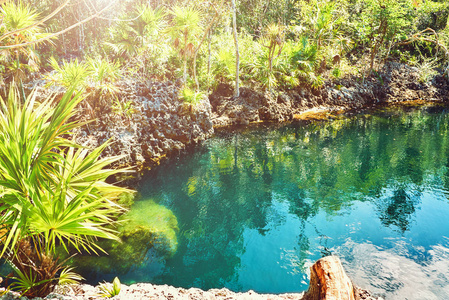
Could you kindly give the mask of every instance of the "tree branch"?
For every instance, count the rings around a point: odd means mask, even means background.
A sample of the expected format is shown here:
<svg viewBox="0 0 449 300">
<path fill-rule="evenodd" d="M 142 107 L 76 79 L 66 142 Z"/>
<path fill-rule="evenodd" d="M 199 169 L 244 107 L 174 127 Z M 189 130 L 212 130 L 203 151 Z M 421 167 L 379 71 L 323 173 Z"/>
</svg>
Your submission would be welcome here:
<svg viewBox="0 0 449 300">
<path fill-rule="evenodd" d="M 439 48 L 443 50 L 445 56 L 448 61 L 447 66 L 444 72 L 448 75 L 448 79 L 449 77 L 449 52 L 446 46 L 440 43 L 437 32 L 431 28 L 426 28 L 426 29 L 419 32 L 413 35 L 405 41 L 396 43 L 396 45 L 407 45 L 412 43 L 416 41 L 422 41 L 429 42 L 434 44 Z M 436 39 L 432 39 L 425 37 L 423 37 L 423 34 L 427 32 L 430 32 L 435 38 Z"/>
<path fill-rule="evenodd" d="M 61 4 L 58 8 L 41 20 L 35 23 L 30 25 L 23 28 L 20 28 L 13 31 L 9 32 L 5 34 L 0 37 L 0 41 L 1 41 L 7 37 L 29 29 L 40 25 L 50 19 L 66 6 L 71 0 L 66 0 L 65 2 Z"/>
<path fill-rule="evenodd" d="M 429 42 L 434 44 L 445 52 L 445 56 L 449 59 L 449 52 L 445 45 L 441 44 L 439 41 L 438 35 L 434 29 L 430 28 L 426 28 L 426 29 L 414 34 L 409 38 L 405 41 L 396 43 L 396 45 L 407 45 L 412 43 L 416 41 L 424 41 Z M 434 40 L 424 37 L 423 36 L 424 32 L 425 34 L 426 32 L 430 32 L 435 38 Z"/>
<path fill-rule="evenodd" d="M 54 37 L 58 36 L 91 20 L 99 16 L 115 4 L 119 0 L 113 0 L 113 1 L 101 10 L 87 18 L 77 23 L 70 26 L 65 29 L 55 33 L 50 34 L 45 37 L 32 41 L 20 44 L 13 45 L 7 46 L 0 46 L 0 49 L 13 49 L 22 47 L 47 41 L 48 40 Z"/>
</svg>

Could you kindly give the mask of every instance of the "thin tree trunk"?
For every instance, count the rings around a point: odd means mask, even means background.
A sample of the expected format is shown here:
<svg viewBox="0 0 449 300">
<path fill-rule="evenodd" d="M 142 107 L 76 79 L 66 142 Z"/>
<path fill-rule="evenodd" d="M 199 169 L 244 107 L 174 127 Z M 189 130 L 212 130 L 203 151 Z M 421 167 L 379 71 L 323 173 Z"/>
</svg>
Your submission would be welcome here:
<svg viewBox="0 0 449 300">
<path fill-rule="evenodd" d="M 269 71 L 271 75 L 272 72 L 272 67 L 274 54 L 276 46 L 277 45 L 273 42 L 271 42 L 271 44 L 268 51 L 269 51 L 269 59 L 268 57 L 269 65 Z"/>
<path fill-rule="evenodd" d="M 188 33 L 184 32 L 184 44 L 183 61 L 183 65 L 184 63 L 183 70 L 183 84 L 186 84 L 187 82 L 187 34 Z"/>
<path fill-rule="evenodd" d="M 236 51 L 236 69 L 235 88 L 235 97 L 239 97 L 239 62 L 240 64 L 239 57 L 238 37 L 237 34 L 236 15 L 236 9 L 235 0 L 230 0 L 232 1 L 233 15 L 233 32 L 235 45 Z"/>
<path fill-rule="evenodd" d="M 214 18 L 211 22 L 199 44 L 194 53 L 193 64 L 194 77 L 196 85 L 197 90 L 199 91 L 199 84 L 196 72 L 196 63 L 197 57 L 199 50 L 202 45 L 204 41 L 206 36 L 208 36 L 211 28 L 218 16 L 218 11 L 216 15 Z M 209 42 L 210 44 L 210 41 Z M 208 67 L 209 69 L 209 66 Z"/>
<path fill-rule="evenodd" d="M 187 59 L 188 58 L 184 57 L 184 61 L 183 64 L 184 62 L 183 73 L 183 83 L 185 84 L 187 81 Z"/>
<path fill-rule="evenodd" d="M 213 18 L 206 29 L 204 34 L 197 48 L 195 49 L 194 54 L 193 66 L 194 70 L 194 77 L 196 85 L 197 90 L 199 91 L 199 84 L 196 73 L 196 61 L 198 52 L 204 41 L 207 36 L 209 36 L 209 48 L 210 46 L 210 31 L 215 23 L 219 16 L 219 10 L 215 9 L 215 14 Z"/>
<path fill-rule="evenodd" d="M 209 31 L 208 38 L 208 63 L 207 67 L 208 85 L 208 90 L 209 92 L 210 84 L 210 78 L 211 60 L 211 31 Z"/>
<path fill-rule="evenodd" d="M 379 48 L 383 42 L 387 30 L 388 24 L 386 20 L 382 20 L 379 26 L 379 30 L 380 36 L 378 40 L 375 43 L 372 49 L 370 57 L 370 68 L 369 72 L 371 72 L 373 70 L 374 66 L 374 61 Z"/>
</svg>

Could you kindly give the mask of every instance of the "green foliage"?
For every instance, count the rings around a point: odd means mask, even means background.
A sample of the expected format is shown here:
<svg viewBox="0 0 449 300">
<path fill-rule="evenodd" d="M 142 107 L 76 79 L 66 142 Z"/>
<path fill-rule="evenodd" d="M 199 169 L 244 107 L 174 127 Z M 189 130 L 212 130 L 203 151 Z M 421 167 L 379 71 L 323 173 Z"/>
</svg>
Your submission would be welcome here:
<svg viewBox="0 0 449 300">
<path fill-rule="evenodd" d="M 130 57 L 137 54 L 139 50 L 139 46 L 141 46 L 141 42 L 138 37 L 135 31 L 128 23 L 124 22 L 120 22 L 115 26 L 110 29 L 110 34 L 112 37 L 111 41 L 105 42 L 105 46 L 109 47 L 117 56 L 122 57 Z"/>
<path fill-rule="evenodd" d="M 111 62 L 107 59 L 98 59 L 88 58 L 87 63 L 92 72 L 92 77 L 94 82 L 102 84 L 106 82 L 115 82 L 119 78 L 120 74 L 120 64 L 117 62 Z"/>
<path fill-rule="evenodd" d="M 299 19 L 299 13 L 302 7 L 298 5 L 298 1 L 273 0 L 269 1 L 249 0 L 241 0 L 236 1 L 237 9 L 237 24 L 247 32 L 255 36 L 259 36 L 262 34 L 262 30 L 269 24 L 275 23 L 279 23 L 287 26 L 297 22 Z"/>
<path fill-rule="evenodd" d="M 318 44 L 311 44 L 307 38 L 302 38 L 299 44 L 298 50 L 293 54 L 292 59 L 292 64 L 297 67 L 298 76 L 304 81 L 309 84 L 316 89 L 320 87 L 324 84 L 324 80 L 321 75 L 317 74 L 316 70 L 319 65 L 319 59 Z"/>
<path fill-rule="evenodd" d="M 195 44 L 197 41 L 197 36 L 201 31 L 200 20 L 200 12 L 192 6 L 182 6 L 176 5 L 171 9 L 172 25 L 169 29 L 173 40 L 173 45 L 174 47 L 182 58 L 183 66 L 183 81 L 187 82 L 187 60 L 193 56 L 195 51 Z"/>
<path fill-rule="evenodd" d="M 173 18 L 172 23 L 172 32 L 175 38 L 183 38 L 187 40 L 195 35 L 199 31 L 200 13 L 197 9 L 191 6 L 183 6 L 175 5 L 171 10 L 171 14 Z"/>
<path fill-rule="evenodd" d="M 85 87 L 87 82 L 87 78 L 92 75 L 92 71 L 87 64 L 78 61 L 77 59 L 70 61 L 63 60 L 61 67 L 58 63 L 54 57 L 50 57 L 49 63 L 54 70 L 53 72 L 48 74 L 46 77 L 48 81 L 47 85 L 58 85 L 62 86 L 66 88 L 73 87 L 77 90 L 79 90 Z"/>
<path fill-rule="evenodd" d="M 181 96 L 185 103 L 195 104 L 199 103 L 204 96 L 204 93 L 200 92 L 197 92 L 188 87 L 183 87 L 185 88 L 181 89 Z"/>
<path fill-rule="evenodd" d="M 179 63 L 177 57 L 179 53 L 179 49 L 174 47 L 170 40 L 170 35 L 166 34 L 171 32 L 173 28 L 168 26 L 170 15 L 165 8 L 161 6 L 154 8 L 145 4 L 141 4 L 132 9 L 132 14 L 124 14 L 119 18 L 126 19 L 131 18 L 131 21 L 118 22 L 113 26 L 110 27 L 109 31 L 111 38 L 105 42 L 103 47 L 107 54 L 121 60 L 124 67 L 123 75 L 138 80 L 147 80 L 148 77 L 164 78 L 167 73 L 172 71 L 178 67 Z"/>
<path fill-rule="evenodd" d="M 392 55 L 406 62 L 418 61 L 421 54 L 425 57 L 439 57 L 435 67 L 447 66 L 447 57 L 442 57 L 441 45 L 449 46 L 449 33 L 446 25 L 449 13 L 449 3 L 445 1 L 397 0 L 300 0 L 288 1 L 274 0 L 267 2 L 251 0 L 237 1 L 240 53 L 240 79 L 243 85 L 268 89 L 285 89 L 296 88 L 301 82 L 317 89 L 328 79 L 344 77 L 348 73 L 356 74 L 348 63 L 369 56 L 369 69 L 375 69 Z M 84 24 L 73 31 L 66 33 L 58 43 L 58 57 L 76 54 L 77 59 L 57 61 L 51 57 L 50 66 L 56 71 L 46 76 L 50 83 L 68 87 L 73 82 L 80 89 L 88 85 L 93 86 L 99 98 L 115 97 L 118 91 L 115 82 L 121 77 L 140 81 L 155 80 L 175 80 L 181 76 L 185 84 L 189 84 L 189 74 L 195 73 L 200 88 L 204 91 L 222 82 L 231 84 L 235 79 L 235 50 L 230 28 L 230 9 L 226 2 L 211 2 L 209 7 L 196 2 L 176 1 L 150 3 L 138 0 L 128 0 L 119 3 L 103 15 L 103 19 Z M 5 45 L 30 41 L 45 35 L 44 31 L 56 31 L 84 17 L 91 8 L 87 2 L 81 3 L 77 10 L 71 4 L 60 12 L 63 18 L 51 20 L 45 23 L 46 28 L 35 26 L 20 33 L 1 39 L 1 35 L 17 28 L 22 28 L 39 20 L 38 10 L 44 16 L 57 7 L 58 3 L 45 0 L 34 4 L 33 9 L 23 1 L 9 1 L 1 6 L 1 13 L 4 21 L 0 25 L 0 80 L 24 79 L 29 71 L 38 70 L 40 55 L 49 55 L 54 51 L 45 46 L 46 53 L 42 53 L 43 45 L 22 47 L 16 52 L 1 48 Z M 419 29 L 434 28 L 439 44 L 419 39 L 410 44 L 400 45 L 403 41 L 410 39 Z M 210 41 L 202 39 L 205 31 L 214 17 L 215 11 L 220 15 L 212 27 L 210 39 L 211 53 L 201 46 Z M 115 103 L 115 111 L 127 111 L 126 104 Z M 361 67 L 358 75 L 367 73 Z"/>
<path fill-rule="evenodd" d="M 17 45 L 33 41 L 46 36 L 46 33 L 43 33 L 43 28 L 39 26 L 30 26 L 38 21 L 39 14 L 29 5 L 25 4 L 21 1 L 8 1 L 0 6 L 0 63 L 4 65 L 4 70 L 5 74 L 0 73 L 0 79 L 2 75 L 11 80 L 20 81 L 26 78 L 27 72 L 32 71 L 36 71 L 39 69 L 40 57 L 36 49 L 35 45 L 26 45 L 14 49 L 2 48 L 2 46 Z M 7 33 L 27 27 L 30 27 L 15 34 L 7 35 Z"/>
<path fill-rule="evenodd" d="M 112 62 L 107 59 L 101 59 L 88 58 L 87 63 L 88 68 L 90 72 L 90 77 L 96 89 L 100 91 L 100 95 L 109 95 L 114 96 L 119 90 L 115 83 L 120 77 L 121 70 L 119 62 Z"/>
<path fill-rule="evenodd" d="M 144 33 L 153 40 L 157 39 L 158 35 L 166 29 L 167 25 L 167 17 L 168 13 L 167 13 L 165 8 L 161 6 L 155 9 L 147 5 L 143 5 L 138 7 L 137 11 L 141 17 L 142 22 L 144 26 Z"/>
<path fill-rule="evenodd" d="M 284 26 L 275 23 L 271 23 L 273 24 L 268 25 L 265 31 L 264 36 L 264 40 L 267 42 L 262 41 L 262 43 L 268 50 L 268 64 L 269 72 L 272 73 L 273 71 L 273 60 L 280 56 L 284 45 L 285 40 L 285 36 L 286 30 Z"/>
<path fill-rule="evenodd" d="M 235 66 L 235 51 L 230 47 L 228 41 L 223 39 L 223 41 L 220 41 L 218 46 L 212 57 L 212 73 L 215 79 L 219 82 L 231 82 L 234 80 L 236 71 Z"/>
<path fill-rule="evenodd" d="M 234 81 L 236 72 L 235 65 L 235 51 L 232 33 L 221 33 L 212 37 L 212 47 L 211 72 L 215 81 L 212 85 L 215 85 L 220 82 L 230 83 Z M 240 32 L 239 37 L 240 59 L 241 69 L 247 72 L 243 75 L 243 79 L 249 79 L 251 75 L 249 71 L 254 63 L 255 58 L 263 54 L 263 48 L 261 44 L 253 40 L 253 38 L 245 32 Z"/>
<path fill-rule="evenodd" d="M 140 16 L 136 19 L 133 19 L 129 22 L 124 21 L 118 23 L 110 29 L 111 41 L 106 42 L 105 45 L 111 49 L 117 56 L 131 58 L 142 53 L 146 47 L 158 41 L 159 37 L 164 30 L 167 24 L 166 19 L 167 14 L 164 8 L 153 9 L 147 5 L 138 5 L 133 14 Z M 125 19 L 132 17 L 130 15 L 126 14 L 121 17 Z"/>
<path fill-rule="evenodd" d="M 336 78 L 337 79 L 339 79 L 341 77 L 342 73 L 340 68 L 336 67 L 332 70 L 332 76 Z"/>
<path fill-rule="evenodd" d="M 391 48 L 395 42 L 405 39 L 408 34 L 412 32 L 413 28 L 413 7 L 411 1 L 407 0 L 389 0 L 385 1 L 375 0 L 368 0 L 363 3 L 363 7 L 360 14 L 356 15 L 357 20 L 356 24 L 360 39 L 357 43 L 367 44 L 370 49 L 370 69 L 374 69 L 374 62 L 379 55 L 384 59 L 389 56 Z"/>
<path fill-rule="evenodd" d="M 419 70 L 419 79 L 418 79 L 420 83 L 426 83 L 430 81 L 434 76 L 438 74 L 438 71 L 436 71 L 436 60 L 432 58 L 423 58 L 421 63 L 418 63 L 417 66 Z"/>
<path fill-rule="evenodd" d="M 115 277 L 112 283 L 113 284 L 107 283 L 103 283 L 99 285 L 99 289 L 100 291 L 99 296 L 107 298 L 111 298 L 120 294 L 121 289 L 121 285 L 120 281 L 118 277 Z"/>
<path fill-rule="evenodd" d="M 91 151 L 83 148 L 64 137 L 81 124 L 69 120 L 73 117 L 75 106 L 83 99 L 72 86 L 56 105 L 52 105 L 53 99 L 49 98 L 41 103 L 37 102 L 33 92 L 25 99 L 21 98 L 15 89 L 11 87 L 7 100 L 0 99 L 0 190 L 2 194 L 0 212 L 2 250 L 1 255 L 15 266 L 20 280 L 16 287 L 28 295 L 37 296 L 44 296 L 53 290 L 58 272 L 62 267 L 53 256 L 58 245 L 68 252 L 70 248 L 96 253 L 103 250 L 96 244 L 96 238 L 117 239 L 116 231 L 108 227 L 122 210 L 113 200 L 120 194 L 129 190 L 106 183 L 106 178 L 125 170 L 104 169 L 122 157 L 112 157 L 99 159 L 99 155 L 107 145 L 106 143 Z"/>
<path fill-rule="evenodd" d="M 418 3 L 415 5 L 416 11 L 416 21 L 414 21 L 416 24 L 417 30 L 423 30 L 427 28 L 431 28 L 435 30 L 443 30 L 446 26 L 449 15 L 449 3 L 446 1 L 439 2 L 429 1 L 415 1 Z"/>
<path fill-rule="evenodd" d="M 62 86 L 68 88 L 72 86 L 79 90 L 83 89 L 88 85 L 89 81 L 99 93 L 100 97 L 107 95 L 114 96 L 119 92 L 119 90 L 115 83 L 120 77 L 121 71 L 119 62 L 112 62 L 108 59 L 96 58 L 88 58 L 86 63 L 80 62 L 77 59 L 70 61 L 63 60 L 61 67 L 53 56 L 51 57 L 49 63 L 54 70 L 45 77 L 48 81 L 47 86 L 56 85 Z"/>
<path fill-rule="evenodd" d="M 112 104 L 112 109 L 115 114 L 129 118 L 131 117 L 131 116 L 135 111 L 133 107 L 133 103 L 131 100 L 127 101 L 120 101 L 119 99 L 115 99 L 115 100 Z"/>
<path fill-rule="evenodd" d="M 241 33 L 239 37 L 239 41 L 241 44 L 241 59 L 240 64 L 243 71 L 242 74 L 244 81 L 248 84 L 259 86 L 266 88 L 271 89 L 277 86 L 277 80 L 274 74 L 276 71 L 275 65 L 270 72 L 269 57 L 269 50 L 263 44 L 253 40 L 247 33 Z"/>
<path fill-rule="evenodd" d="M 4 29 L 9 30 L 14 30 L 24 28 L 29 26 L 35 23 L 38 19 L 38 14 L 36 10 L 25 4 L 21 1 L 7 1 L 1 6 L 1 10 L 3 18 Z M 39 28 L 34 27 L 26 33 L 35 33 L 39 31 Z"/>
<path fill-rule="evenodd" d="M 314 0 L 312 1 L 301 1 L 302 6 L 301 15 L 304 21 L 304 25 L 307 26 L 310 33 L 310 37 L 316 42 L 317 50 L 326 45 L 332 44 L 335 38 L 340 33 L 340 27 L 343 21 L 343 17 L 337 14 L 340 9 L 336 1 L 322 1 Z"/>
<path fill-rule="evenodd" d="M 72 267 L 65 267 L 60 273 L 59 275 L 58 284 L 60 286 L 77 284 L 83 280 L 84 280 L 84 278 L 78 274 L 74 272 Z"/>
<path fill-rule="evenodd" d="M 38 253 L 33 249 L 33 245 L 29 240 L 25 239 L 19 242 L 18 253 L 9 260 L 8 261 L 17 276 L 8 277 L 14 281 L 10 286 L 11 289 L 19 291 L 24 295 L 30 297 L 35 297 L 41 295 L 45 295 L 51 292 L 56 285 L 74 284 L 84 279 L 76 273 L 72 272 L 72 268 L 63 266 L 64 262 L 61 263 L 57 260 L 44 253 Z"/>
</svg>

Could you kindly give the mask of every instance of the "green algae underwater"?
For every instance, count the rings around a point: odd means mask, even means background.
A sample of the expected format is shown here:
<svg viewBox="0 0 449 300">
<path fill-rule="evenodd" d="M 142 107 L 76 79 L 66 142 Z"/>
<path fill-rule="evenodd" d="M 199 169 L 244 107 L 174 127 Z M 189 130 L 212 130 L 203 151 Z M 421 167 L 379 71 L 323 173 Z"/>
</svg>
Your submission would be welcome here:
<svg viewBox="0 0 449 300">
<path fill-rule="evenodd" d="M 253 290 L 264 293 L 301 292 L 308 288 L 308 268 L 320 257 L 331 254 L 339 255 L 347 272 L 356 284 L 389 298 L 440 299 L 449 296 L 449 224 L 446 220 L 449 213 L 449 110 L 444 107 L 425 106 L 417 108 L 386 108 L 354 116 L 346 115 L 333 120 L 317 122 L 298 122 L 284 125 L 264 124 L 218 132 L 216 136 L 177 157 L 173 157 L 147 173 L 137 186 L 141 197 L 132 206 L 120 231 L 123 244 L 110 243 L 106 248 L 110 256 L 73 258 L 78 270 L 92 285 L 118 276 L 123 283 L 146 282 L 207 289 L 226 287 L 235 291 Z"/>
</svg>

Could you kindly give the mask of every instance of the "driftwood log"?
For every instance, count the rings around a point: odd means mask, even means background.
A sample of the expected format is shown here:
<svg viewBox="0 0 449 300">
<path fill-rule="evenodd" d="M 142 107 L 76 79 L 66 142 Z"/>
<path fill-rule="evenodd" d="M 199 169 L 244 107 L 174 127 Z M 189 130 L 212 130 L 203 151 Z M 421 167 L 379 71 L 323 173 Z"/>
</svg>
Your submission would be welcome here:
<svg viewBox="0 0 449 300">
<path fill-rule="evenodd" d="M 304 296 L 303 300 L 355 300 L 355 289 L 352 282 L 346 274 L 339 258 L 335 256 L 328 256 L 318 260 L 311 268 L 310 284 L 307 292 Z"/>
</svg>

